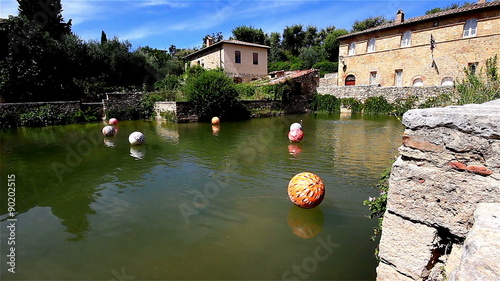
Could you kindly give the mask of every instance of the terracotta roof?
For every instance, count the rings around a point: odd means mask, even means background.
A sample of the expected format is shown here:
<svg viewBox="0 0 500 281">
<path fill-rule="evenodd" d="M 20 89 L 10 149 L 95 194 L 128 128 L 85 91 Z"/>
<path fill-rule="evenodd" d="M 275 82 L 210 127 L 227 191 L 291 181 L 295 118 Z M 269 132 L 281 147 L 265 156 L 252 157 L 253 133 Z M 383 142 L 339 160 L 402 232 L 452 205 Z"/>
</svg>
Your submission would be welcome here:
<svg viewBox="0 0 500 281">
<path fill-rule="evenodd" d="M 185 57 L 188 58 L 195 55 L 200 53 L 205 52 L 216 47 L 225 43 L 226 44 L 230 44 L 246 46 L 262 48 L 270 49 L 270 47 L 265 45 L 258 44 L 247 42 L 231 39 L 227 40 L 222 40 L 209 46 L 190 54 Z"/>
<path fill-rule="evenodd" d="M 265 85 L 272 85 L 282 83 L 289 79 L 293 79 L 298 78 L 312 73 L 319 70 L 315 69 L 310 69 L 308 70 L 288 71 L 284 72 L 284 76 L 279 78 L 274 79 L 269 82 L 264 84 Z M 280 71 L 274 71 L 276 72 L 272 72 L 272 73 L 276 73 Z"/>
<path fill-rule="evenodd" d="M 352 33 L 345 35 L 339 37 L 339 39 L 343 39 L 354 36 L 358 35 L 391 28 L 405 25 L 428 20 L 459 14 L 473 11 L 495 7 L 500 7 L 500 0 L 497 0 L 484 3 L 471 5 L 439 12 L 427 15 L 415 17 L 407 19 L 400 23 L 393 22 L 375 27 L 362 31 Z"/>
</svg>

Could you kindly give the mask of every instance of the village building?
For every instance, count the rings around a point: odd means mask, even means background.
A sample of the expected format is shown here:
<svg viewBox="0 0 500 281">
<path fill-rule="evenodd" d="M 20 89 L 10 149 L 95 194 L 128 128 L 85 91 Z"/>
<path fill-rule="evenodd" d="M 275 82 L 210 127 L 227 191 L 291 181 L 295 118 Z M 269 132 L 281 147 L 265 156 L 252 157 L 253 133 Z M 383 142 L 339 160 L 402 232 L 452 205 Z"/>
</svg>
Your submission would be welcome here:
<svg viewBox="0 0 500 281">
<path fill-rule="evenodd" d="M 481 0 L 476 4 L 427 15 L 406 19 L 402 10 L 398 11 L 394 22 L 339 37 L 340 44 L 338 76 L 337 86 L 362 85 L 393 86 L 399 87 L 418 86 L 450 86 L 461 81 L 464 77 L 465 69 L 478 73 L 486 69 L 486 60 L 500 54 L 500 1 L 485 2 L 485 0 Z"/>
<path fill-rule="evenodd" d="M 207 69 L 212 69 L 223 68 L 225 72 L 229 77 L 233 78 L 236 83 L 248 82 L 266 77 L 268 73 L 268 50 L 270 47 L 263 45 L 245 42 L 233 39 L 220 41 L 213 44 L 213 39 L 209 37 L 206 43 L 206 47 L 185 57 L 191 66 L 197 65 Z"/>
</svg>

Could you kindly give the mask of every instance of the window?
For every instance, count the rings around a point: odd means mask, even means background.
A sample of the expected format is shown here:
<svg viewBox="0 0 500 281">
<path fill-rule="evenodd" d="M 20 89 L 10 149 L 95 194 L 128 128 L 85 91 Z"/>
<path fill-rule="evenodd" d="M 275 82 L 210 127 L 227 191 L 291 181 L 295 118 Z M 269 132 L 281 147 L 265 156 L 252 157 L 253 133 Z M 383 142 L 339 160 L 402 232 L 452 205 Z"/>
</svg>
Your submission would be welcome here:
<svg viewBox="0 0 500 281">
<path fill-rule="evenodd" d="M 354 42 L 350 43 L 348 53 L 350 55 L 355 55 L 356 53 L 355 48 L 356 50 L 356 44 L 357 43 Z"/>
<path fill-rule="evenodd" d="M 450 77 L 446 77 L 442 80 L 441 85 L 444 86 L 453 86 L 454 84 L 453 78 Z"/>
<path fill-rule="evenodd" d="M 371 72 L 370 73 L 370 85 L 374 85 L 377 84 L 377 72 L 375 71 Z"/>
<path fill-rule="evenodd" d="M 241 52 L 239 51 L 235 51 L 235 63 L 241 63 Z"/>
<path fill-rule="evenodd" d="M 474 62 L 472 63 L 468 63 L 468 70 L 472 75 L 476 74 L 477 66 L 478 66 L 478 62 Z"/>
<path fill-rule="evenodd" d="M 258 53 L 253 53 L 253 63 L 254 65 L 258 65 Z"/>
<path fill-rule="evenodd" d="M 395 71 L 396 76 L 395 79 L 395 86 L 402 86 L 402 74 L 403 70 L 400 69 Z"/>
<path fill-rule="evenodd" d="M 477 26 L 477 20 L 475 19 L 470 19 L 466 21 L 464 27 L 463 34 L 463 38 L 476 36 Z"/>
<path fill-rule="evenodd" d="M 375 38 L 372 38 L 368 41 L 367 52 L 374 52 L 375 50 Z"/>
<path fill-rule="evenodd" d="M 411 31 L 405 31 L 403 35 L 401 41 L 401 47 L 406 47 L 411 46 Z"/>
<path fill-rule="evenodd" d="M 420 78 L 418 78 L 413 81 L 413 86 L 415 87 L 419 87 L 423 86 L 423 80 Z"/>
</svg>

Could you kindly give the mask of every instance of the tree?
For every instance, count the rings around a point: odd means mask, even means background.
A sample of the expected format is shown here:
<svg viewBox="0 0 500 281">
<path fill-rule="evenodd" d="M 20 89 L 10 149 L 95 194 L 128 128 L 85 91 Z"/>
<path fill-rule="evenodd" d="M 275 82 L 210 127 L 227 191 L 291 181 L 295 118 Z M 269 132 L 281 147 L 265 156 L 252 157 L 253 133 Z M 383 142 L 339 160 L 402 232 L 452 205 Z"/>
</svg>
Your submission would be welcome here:
<svg viewBox="0 0 500 281">
<path fill-rule="evenodd" d="M 19 16 L 24 16 L 32 22 L 42 27 L 42 30 L 47 31 L 53 38 L 60 39 L 64 35 L 70 34 L 71 30 L 71 20 L 65 24 L 62 15 L 62 6 L 60 0 L 35 1 L 29 0 L 18 0 L 19 8 L 18 6 Z"/>
<path fill-rule="evenodd" d="M 234 39 L 246 42 L 264 45 L 266 37 L 262 29 L 257 29 L 251 26 L 243 26 L 245 25 L 234 28 L 232 31 L 233 37 Z"/>
<path fill-rule="evenodd" d="M 194 109 L 201 120 L 208 120 L 214 116 L 218 116 L 224 119 L 231 118 L 240 108 L 240 104 L 238 100 L 238 93 L 234 83 L 224 72 L 217 70 L 208 70 L 202 72 L 198 75 L 188 79 L 184 91 L 189 101 L 193 103 Z"/>
<path fill-rule="evenodd" d="M 305 33 L 303 29 L 303 26 L 299 24 L 295 25 L 286 27 L 283 32 L 283 48 L 291 51 L 292 54 L 296 56 L 299 54 L 300 50 L 304 45 Z"/>
<path fill-rule="evenodd" d="M 391 22 L 382 16 L 376 16 L 378 17 L 373 17 L 360 21 L 356 20 L 353 25 L 352 28 L 351 32 L 356 32 L 363 31 L 367 29 L 382 25 Z"/>
<path fill-rule="evenodd" d="M 218 32 L 216 33 L 212 33 L 212 35 L 208 35 L 208 34 L 202 39 L 203 41 L 202 48 L 206 47 L 206 42 L 209 37 L 211 37 L 213 41 L 213 43 L 215 43 L 219 42 L 223 40 L 223 37 L 222 32 Z"/>
<path fill-rule="evenodd" d="M 317 27 L 313 26 L 308 26 L 305 32 L 304 36 L 304 40 L 303 45 L 308 48 L 313 46 L 318 45 L 318 31 Z"/>
<path fill-rule="evenodd" d="M 437 7 L 426 11 L 425 14 L 426 15 L 434 14 L 435 13 L 449 10 L 467 6 L 476 4 L 476 2 L 465 2 L 462 4 L 455 3 L 442 8 Z"/>
<path fill-rule="evenodd" d="M 341 36 L 348 34 L 348 31 L 344 29 L 337 29 L 332 32 L 328 35 L 324 41 L 324 46 L 323 44 L 326 54 L 326 56 L 329 61 L 336 62 L 338 61 L 339 51 L 339 46 L 340 46 L 338 38 Z"/>
<path fill-rule="evenodd" d="M 107 41 L 107 36 L 105 32 L 103 31 L 102 30 L 101 37 L 101 45 L 105 45 L 103 44 L 107 43 L 108 39 Z"/>
</svg>

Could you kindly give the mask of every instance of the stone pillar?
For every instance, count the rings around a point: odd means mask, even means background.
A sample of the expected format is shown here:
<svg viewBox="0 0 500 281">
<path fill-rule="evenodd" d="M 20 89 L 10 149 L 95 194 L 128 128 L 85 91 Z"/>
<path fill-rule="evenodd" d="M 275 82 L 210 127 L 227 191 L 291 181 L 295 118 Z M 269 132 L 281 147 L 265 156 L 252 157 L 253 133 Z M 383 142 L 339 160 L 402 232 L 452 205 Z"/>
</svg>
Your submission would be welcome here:
<svg viewBox="0 0 500 281">
<path fill-rule="evenodd" d="M 463 246 L 466 238 L 474 224 L 474 212 L 480 203 L 500 203 L 500 99 L 479 105 L 454 106 L 441 108 L 411 110 L 403 115 L 403 124 L 407 127 L 403 137 L 403 145 L 399 148 L 400 156 L 393 165 L 389 182 L 387 209 L 384 216 L 381 239 L 379 249 L 380 263 L 377 269 L 377 280 L 443 280 L 454 269 L 446 265 L 450 254 Z M 462 263 L 469 265 L 466 270 L 486 279 L 459 279 L 462 280 L 487 280 L 487 273 L 481 273 L 482 268 L 476 267 L 477 263 Z M 500 264 L 499 255 L 492 263 Z"/>
</svg>

